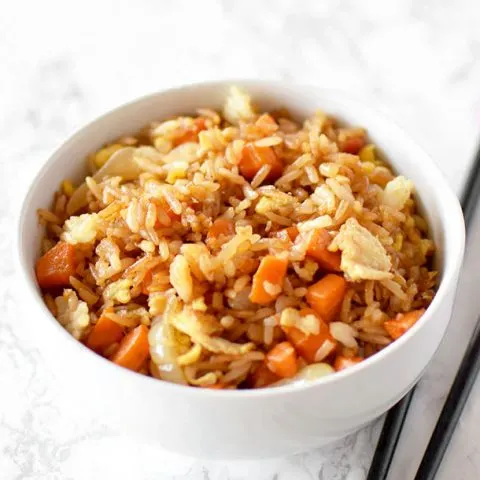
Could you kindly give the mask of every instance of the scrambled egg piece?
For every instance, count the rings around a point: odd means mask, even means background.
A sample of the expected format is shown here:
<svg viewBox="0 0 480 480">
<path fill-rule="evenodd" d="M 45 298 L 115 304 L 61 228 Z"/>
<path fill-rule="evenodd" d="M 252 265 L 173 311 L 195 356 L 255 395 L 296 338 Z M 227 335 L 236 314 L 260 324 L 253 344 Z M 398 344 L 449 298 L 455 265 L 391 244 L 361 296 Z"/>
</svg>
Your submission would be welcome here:
<svg viewBox="0 0 480 480">
<path fill-rule="evenodd" d="M 125 304 L 131 302 L 131 293 L 132 281 L 128 279 L 120 279 L 108 285 L 103 292 L 103 296 L 105 301 L 112 300 L 121 303 Z"/>
<path fill-rule="evenodd" d="M 83 214 L 79 216 L 73 216 L 65 222 L 65 229 L 61 239 L 73 245 L 80 243 L 89 243 L 95 240 L 100 222 L 100 217 L 94 213 L 92 214 Z"/>
<path fill-rule="evenodd" d="M 219 331 L 220 326 L 213 316 L 197 312 L 186 306 L 180 313 L 172 317 L 171 321 L 173 326 L 180 331 L 190 336 L 192 342 L 201 345 L 204 349 L 214 353 L 222 353 L 230 355 L 241 355 L 255 348 L 253 343 L 238 344 L 219 337 L 215 337 L 209 336 Z"/>
<path fill-rule="evenodd" d="M 155 316 L 163 314 L 165 310 L 167 302 L 167 296 L 162 292 L 155 292 L 149 294 L 148 301 L 149 312 L 151 316 Z"/>
<path fill-rule="evenodd" d="M 384 190 L 382 199 L 384 204 L 390 207 L 398 210 L 402 210 L 410 196 L 414 188 L 414 185 L 412 181 L 407 179 L 403 176 L 398 176 L 392 180 L 387 183 Z"/>
<path fill-rule="evenodd" d="M 88 307 L 86 303 L 79 300 L 75 292 L 70 289 L 65 289 L 62 296 L 60 296 L 55 299 L 55 303 L 57 308 L 57 318 L 61 325 L 77 340 L 82 338 L 84 332 L 89 325 L 90 321 Z"/>
<path fill-rule="evenodd" d="M 271 191 L 265 192 L 258 202 L 255 208 L 256 212 L 264 215 L 269 212 L 281 212 L 286 213 L 284 210 L 291 211 L 297 203 L 295 198 L 285 193 L 278 190 Z"/>
<path fill-rule="evenodd" d="M 209 335 L 217 333 L 221 330 L 221 326 L 217 321 L 214 316 L 194 311 L 191 307 L 186 307 L 179 313 L 172 316 L 171 321 L 174 327 L 191 337 L 197 334 Z"/>
<path fill-rule="evenodd" d="M 352 281 L 356 281 L 365 279 L 372 280 L 380 280 L 392 278 L 391 267 L 391 261 L 383 246 L 377 238 L 368 230 L 359 224 L 355 218 L 349 218 L 341 228 L 338 234 L 334 239 L 328 249 L 332 251 L 342 250 L 341 268 L 347 278 Z"/>
<path fill-rule="evenodd" d="M 97 246 L 95 251 L 99 258 L 95 264 L 95 266 L 92 271 L 98 283 L 102 283 L 122 270 L 122 265 L 120 257 L 120 249 L 114 242 L 108 239 L 102 239 Z"/>
</svg>

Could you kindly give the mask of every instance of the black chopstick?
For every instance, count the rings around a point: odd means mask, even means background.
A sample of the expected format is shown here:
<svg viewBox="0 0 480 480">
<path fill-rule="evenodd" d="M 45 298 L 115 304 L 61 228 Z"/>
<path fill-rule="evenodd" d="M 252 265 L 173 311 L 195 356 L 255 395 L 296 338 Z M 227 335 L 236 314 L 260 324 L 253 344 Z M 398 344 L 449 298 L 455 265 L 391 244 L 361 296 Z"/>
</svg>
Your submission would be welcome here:
<svg viewBox="0 0 480 480">
<path fill-rule="evenodd" d="M 455 379 L 427 447 L 414 480 L 433 480 L 437 472 L 449 443 L 480 369 L 480 317 L 479 317 L 472 337 L 470 341 Z"/>
<path fill-rule="evenodd" d="M 386 479 L 400 435 L 413 395 L 415 387 L 413 387 L 401 400 L 390 409 L 385 419 L 368 475 L 367 480 L 382 480 Z"/>
<path fill-rule="evenodd" d="M 390 409 L 386 416 L 384 423 L 369 471 L 367 480 L 385 480 L 387 476 L 410 404 L 415 390 L 415 385 L 395 406 Z M 471 169 L 462 194 L 462 205 L 467 233 L 475 210 L 480 192 L 480 146 L 476 153 L 474 163 Z M 442 452 L 437 454 L 433 452 L 429 454 L 430 460 L 424 466 L 424 475 L 431 468 L 436 472 L 452 434 L 471 387 L 465 390 L 466 394 L 456 419 L 447 419 L 451 429 L 450 435 L 443 440 L 445 444 Z M 472 385 L 478 369 L 468 372 Z M 456 390 L 455 400 L 456 399 L 462 390 Z M 417 477 L 416 480 L 424 480 L 424 477 Z M 427 448 L 427 452 L 433 439 L 433 437 Z M 445 412 L 445 417 L 449 416 Z M 436 446 L 432 446 L 433 451 Z M 436 458 L 436 463 L 432 462 Z M 479 329 L 476 329 L 477 334 Z"/>
<path fill-rule="evenodd" d="M 440 465 L 472 388 L 480 370 L 480 318 L 479 316 L 473 333 L 442 410 L 423 457 L 414 480 L 433 480 Z M 462 206 L 464 214 L 466 227 L 468 232 L 477 204 L 480 193 L 480 149 L 476 156 L 475 162 L 466 184 L 464 191 Z"/>
</svg>

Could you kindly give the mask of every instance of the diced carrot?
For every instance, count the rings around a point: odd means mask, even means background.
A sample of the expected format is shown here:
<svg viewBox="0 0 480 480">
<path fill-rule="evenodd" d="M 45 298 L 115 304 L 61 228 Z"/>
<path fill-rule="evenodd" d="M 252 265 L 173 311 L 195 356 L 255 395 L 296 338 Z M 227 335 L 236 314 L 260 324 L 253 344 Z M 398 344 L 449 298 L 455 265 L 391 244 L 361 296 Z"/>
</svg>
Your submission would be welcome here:
<svg viewBox="0 0 480 480">
<path fill-rule="evenodd" d="M 60 241 L 37 260 L 36 267 L 36 276 L 40 287 L 44 288 L 69 285 L 69 278 L 74 275 L 77 265 L 75 254 L 75 248 L 66 242 Z"/>
<path fill-rule="evenodd" d="M 383 325 L 388 334 L 395 340 L 400 337 L 414 325 L 425 312 L 425 309 L 411 311 L 403 314 L 398 314 L 395 319 L 385 321 Z"/>
<path fill-rule="evenodd" d="M 142 366 L 148 357 L 149 353 L 148 328 L 144 325 L 139 325 L 127 334 L 122 340 L 118 349 L 111 359 L 116 364 L 134 371 L 138 371 Z"/>
<path fill-rule="evenodd" d="M 292 242 L 294 242 L 299 234 L 299 232 L 298 228 L 294 225 L 285 229 L 288 236 Z"/>
<path fill-rule="evenodd" d="M 245 145 L 242 151 L 241 159 L 239 165 L 240 172 L 246 179 L 250 180 L 253 178 L 263 165 L 270 165 L 271 169 L 266 179 L 270 181 L 274 180 L 281 176 L 283 169 L 283 164 L 277 156 L 274 150 L 270 147 L 259 147 L 251 143 Z"/>
<path fill-rule="evenodd" d="M 332 321 L 339 311 L 346 291 L 346 281 L 342 276 L 334 274 L 328 274 L 316 283 L 307 288 L 306 301 L 311 307 L 321 318 L 327 322 Z"/>
<path fill-rule="evenodd" d="M 320 266 L 321 267 L 329 271 L 340 272 L 341 254 L 339 251 L 335 252 L 331 252 L 327 249 L 331 242 L 331 236 L 327 230 L 323 229 L 319 229 L 314 231 L 310 238 L 309 244 L 307 248 L 307 255 L 315 259 Z"/>
<path fill-rule="evenodd" d="M 294 348 L 290 342 L 285 341 L 276 345 L 267 353 L 265 362 L 268 368 L 274 373 L 280 377 L 285 378 L 293 377 L 297 372 L 297 356 Z"/>
<path fill-rule="evenodd" d="M 112 344 L 120 341 L 123 336 L 123 327 L 106 316 L 105 314 L 114 310 L 111 307 L 106 309 L 100 317 L 88 336 L 86 342 L 87 346 L 98 353 L 102 353 L 108 347 Z"/>
<path fill-rule="evenodd" d="M 254 388 L 259 388 L 266 387 L 280 380 L 281 377 L 278 376 L 269 369 L 265 363 L 262 363 L 253 374 L 250 379 L 249 384 Z"/>
<path fill-rule="evenodd" d="M 206 128 L 205 119 L 201 117 L 199 117 L 193 120 L 193 125 L 184 132 L 181 136 L 177 137 L 174 141 L 174 147 L 184 143 L 191 142 L 198 142 L 198 133 Z"/>
<path fill-rule="evenodd" d="M 235 230 L 233 222 L 229 219 L 225 218 L 217 218 L 209 229 L 207 235 L 207 241 L 212 239 L 216 239 L 222 236 L 230 236 L 234 234 Z"/>
<path fill-rule="evenodd" d="M 329 355 L 336 349 L 337 343 L 330 333 L 328 325 L 320 318 L 318 318 L 320 327 L 318 334 L 307 334 L 295 327 L 282 327 L 283 330 L 287 338 L 295 348 L 299 355 L 303 357 L 308 363 L 314 363 L 322 360 Z M 301 315 L 315 314 L 314 310 L 306 309 L 301 310 Z M 317 356 L 317 352 L 322 354 L 322 358 L 318 359 Z"/>
<path fill-rule="evenodd" d="M 288 260 L 284 258 L 278 258 L 272 255 L 266 255 L 261 261 L 258 269 L 253 277 L 251 293 L 250 292 L 249 298 L 252 303 L 261 304 L 267 304 L 273 301 L 281 292 L 283 287 L 283 283 L 287 270 Z M 279 291 L 274 293 L 267 291 L 269 286 Z M 265 288 L 265 282 L 271 284 Z"/>
<path fill-rule="evenodd" d="M 338 355 L 335 360 L 333 365 L 335 370 L 338 371 L 348 368 L 357 364 L 364 360 L 360 357 L 354 357 L 348 358 L 341 355 Z"/>
</svg>

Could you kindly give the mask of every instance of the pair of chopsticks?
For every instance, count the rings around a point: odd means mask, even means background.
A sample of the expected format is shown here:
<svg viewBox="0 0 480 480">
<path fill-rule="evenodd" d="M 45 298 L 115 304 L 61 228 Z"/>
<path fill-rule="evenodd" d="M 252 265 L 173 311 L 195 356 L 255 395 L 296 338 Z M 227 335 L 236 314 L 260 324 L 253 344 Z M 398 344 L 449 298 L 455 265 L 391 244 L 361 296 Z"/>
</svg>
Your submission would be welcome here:
<svg viewBox="0 0 480 480">
<path fill-rule="evenodd" d="M 480 316 L 474 331 L 442 410 L 423 457 L 414 480 L 433 480 L 439 467 L 474 383 L 480 368 Z M 415 386 L 411 391 L 390 410 L 386 416 L 369 472 L 366 480 L 385 480 L 387 476 L 409 407 L 414 394 Z M 476 153 L 475 160 L 462 195 L 462 209 L 464 214 L 466 229 L 468 234 L 480 193 L 480 149 Z"/>
</svg>

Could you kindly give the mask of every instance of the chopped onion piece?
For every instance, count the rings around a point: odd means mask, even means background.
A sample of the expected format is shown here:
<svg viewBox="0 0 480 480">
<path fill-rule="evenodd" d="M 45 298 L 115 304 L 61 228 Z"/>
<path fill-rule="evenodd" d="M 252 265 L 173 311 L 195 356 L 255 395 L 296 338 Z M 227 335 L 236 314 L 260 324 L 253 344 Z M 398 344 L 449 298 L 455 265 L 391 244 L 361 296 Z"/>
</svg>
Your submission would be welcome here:
<svg viewBox="0 0 480 480">
<path fill-rule="evenodd" d="M 130 147 L 126 147 L 115 152 L 109 159 L 92 177 L 96 182 L 101 182 L 106 176 L 111 177 L 120 176 L 124 180 L 134 180 L 140 175 L 141 170 L 134 161 L 133 156 L 134 148 Z M 70 216 L 86 205 L 88 188 L 85 182 L 75 190 L 68 203 L 66 209 L 67 214 Z"/>
<path fill-rule="evenodd" d="M 157 318 L 150 330 L 149 335 L 150 352 L 152 360 L 151 370 L 153 375 L 158 378 L 167 381 L 182 384 L 188 384 L 181 368 L 178 364 L 177 359 L 175 341 L 173 327 L 163 320 Z"/>
</svg>

